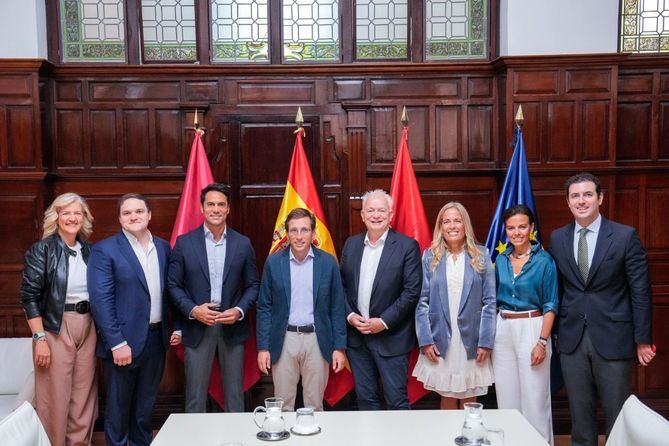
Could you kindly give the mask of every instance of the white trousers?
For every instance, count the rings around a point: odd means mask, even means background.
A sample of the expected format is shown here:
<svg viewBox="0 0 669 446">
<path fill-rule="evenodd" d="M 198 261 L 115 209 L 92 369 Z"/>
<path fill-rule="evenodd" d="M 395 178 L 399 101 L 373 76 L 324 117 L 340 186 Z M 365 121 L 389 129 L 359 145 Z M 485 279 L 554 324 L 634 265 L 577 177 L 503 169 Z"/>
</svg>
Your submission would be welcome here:
<svg viewBox="0 0 669 446">
<path fill-rule="evenodd" d="M 496 335 L 492 356 L 497 402 L 500 409 L 518 409 L 530 423 L 552 446 L 553 444 L 552 414 L 551 407 L 550 380 L 551 345 L 549 341 L 545 358 L 542 363 L 536 366 L 531 367 L 531 353 L 540 336 L 543 317 L 511 319 L 504 319 L 498 314 L 496 326 Z"/>
</svg>

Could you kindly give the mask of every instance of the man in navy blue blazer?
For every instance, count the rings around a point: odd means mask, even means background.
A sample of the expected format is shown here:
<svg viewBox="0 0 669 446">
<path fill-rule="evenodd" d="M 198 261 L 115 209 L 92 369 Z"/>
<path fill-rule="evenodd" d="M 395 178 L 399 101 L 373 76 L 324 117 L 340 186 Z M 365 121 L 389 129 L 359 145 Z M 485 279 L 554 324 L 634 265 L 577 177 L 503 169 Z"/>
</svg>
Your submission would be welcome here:
<svg viewBox="0 0 669 446">
<path fill-rule="evenodd" d="M 186 413 L 205 412 L 210 373 L 214 355 L 217 351 L 224 393 L 226 412 L 244 412 L 243 386 L 244 344 L 250 333 L 248 313 L 255 303 L 259 287 L 259 278 L 254 250 L 249 239 L 230 228 L 226 223 L 230 210 L 231 187 L 222 183 L 212 183 L 201 191 L 200 201 L 205 220 L 204 224 L 178 238 L 171 255 L 168 276 L 168 288 L 170 301 L 181 315 L 185 357 L 186 395 Z"/>
<path fill-rule="evenodd" d="M 416 241 L 389 228 L 392 217 L 392 198 L 382 190 L 374 190 L 366 193 L 363 197 L 361 216 L 368 231 L 350 237 L 345 243 L 340 264 L 346 299 L 346 309 L 348 325 L 348 346 L 347 353 L 354 377 L 359 410 L 377 410 L 382 408 L 382 396 L 378 384 L 380 376 L 387 409 L 410 409 L 407 391 L 409 356 L 416 343 L 414 316 L 422 285 L 422 270 L 420 249 Z"/>
<path fill-rule="evenodd" d="M 630 392 L 630 376 L 634 358 L 644 367 L 653 359 L 651 314 L 652 306 L 646 253 L 635 229 L 603 218 L 598 210 L 604 200 L 599 179 L 590 173 L 580 173 L 569 178 L 566 183 L 567 203 L 575 221 L 551 233 L 550 251 L 556 262 L 561 293 L 558 320 L 558 345 L 563 375 L 568 395 L 572 424 L 572 444 L 576 446 L 596 446 L 598 435 L 596 413 L 598 393 L 601 400 L 606 420 L 606 435 L 610 432 L 615 420 Z"/>
<path fill-rule="evenodd" d="M 323 397 L 329 374 L 329 362 L 335 373 L 341 371 L 345 364 L 346 336 L 343 289 L 335 257 L 311 245 L 317 223 L 314 216 L 308 209 L 295 208 L 287 215 L 285 225 L 290 247 L 271 255 L 265 264 L 258 301 L 256 325 L 259 369 L 266 375 L 272 367 L 275 396 L 284 399 L 284 410 L 294 410 L 298 380 L 302 379 L 304 406 L 323 410 Z"/>
<path fill-rule="evenodd" d="M 149 445 L 152 440 L 151 418 L 159 384 L 163 373 L 168 338 L 167 325 L 166 279 L 170 245 L 164 240 L 153 236 L 148 229 L 151 213 L 150 205 L 144 196 L 137 194 L 126 194 L 118 201 L 119 219 L 122 231 L 94 245 L 90 255 L 87 272 L 91 309 L 98 333 L 97 355 L 102 358 L 106 389 L 105 434 L 107 445 Z"/>
</svg>

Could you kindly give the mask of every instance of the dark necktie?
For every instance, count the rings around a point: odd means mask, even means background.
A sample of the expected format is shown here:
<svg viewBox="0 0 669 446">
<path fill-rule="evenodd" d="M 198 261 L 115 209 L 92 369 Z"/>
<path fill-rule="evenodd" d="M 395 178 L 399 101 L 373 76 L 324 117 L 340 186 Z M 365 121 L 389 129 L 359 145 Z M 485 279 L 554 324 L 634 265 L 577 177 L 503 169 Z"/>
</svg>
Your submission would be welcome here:
<svg viewBox="0 0 669 446">
<path fill-rule="evenodd" d="M 587 228 L 582 228 L 579 232 L 578 248 L 577 253 L 578 266 L 581 277 L 586 284 L 588 277 L 589 272 L 588 251 L 588 246 L 586 236 L 589 231 Z"/>
</svg>

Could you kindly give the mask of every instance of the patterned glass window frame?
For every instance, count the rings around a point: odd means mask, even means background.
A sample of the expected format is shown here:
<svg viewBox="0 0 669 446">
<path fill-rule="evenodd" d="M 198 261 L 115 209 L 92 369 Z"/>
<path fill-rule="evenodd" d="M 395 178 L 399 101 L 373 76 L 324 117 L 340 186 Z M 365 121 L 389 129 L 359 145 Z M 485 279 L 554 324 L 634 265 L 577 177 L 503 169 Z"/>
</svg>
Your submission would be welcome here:
<svg viewBox="0 0 669 446">
<path fill-rule="evenodd" d="M 197 14 L 196 7 L 197 0 L 175 0 L 174 17 L 165 19 L 164 15 L 165 9 L 160 0 L 153 0 L 155 8 L 161 8 L 159 12 L 161 20 L 154 20 L 158 15 L 151 17 L 145 17 L 145 11 L 153 5 L 145 5 L 145 0 L 138 0 L 141 11 L 140 15 L 141 39 L 143 62 L 152 64 L 164 62 L 173 63 L 195 63 L 198 59 L 197 36 Z M 174 39 L 160 41 L 147 38 L 149 28 L 155 28 L 156 34 L 164 33 L 167 27 L 162 24 L 167 21 L 172 22 L 170 28 L 174 28 L 175 35 Z M 191 28 L 193 35 L 192 40 L 184 38 Z M 188 14 L 187 7 L 192 7 L 192 16 Z"/>
<path fill-rule="evenodd" d="M 269 21 L 270 0 L 248 0 L 244 5 L 244 10 L 249 9 L 254 11 L 255 17 L 242 17 L 237 10 L 235 16 L 216 18 L 213 10 L 216 0 L 207 0 L 210 13 L 209 29 L 211 54 L 210 58 L 212 64 L 236 64 L 243 63 L 270 64 L 270 29 L 272 25 Z M 218 34 L 227 27 L 229 27 L 229 35 L 239 35 L 239 26 L 247 27 L 251 32 L 251 37 L 246 39 L 215 39 Z M 217 4 L 225 11 L 226 5 Z M 217 26 L 223 28 L 213 29 Z"/>
<path fill-rule="evenodd" d="M 334 63 L 341 62 L 341 33 L 340 24 L 341 5 L 340 0 L 282 0 L 282 14 L 281 18 L 283 26 L 282 39 L 282 61 L 290 63 L 298 62 L 317 63 Z"/>
<path fill-rule="evenodd" d="M 410 24 L 411 20 L 410 7 L 411 0 L 385 0 L 395 4 L 399 7 L 403 4 L 406 12 L 405 17 L 393 17 L 391 21 L 396 20 L 405 22 L 405 39 L 395 37 L 396 32 L 394 24 L 392 28 L 393 38 L 384 41 L 367 39 L 364 41 L 358 39 L 359 30 L 358 19 L 359 11 L 358 2 L 355 0 L 352 2 L 353 10 L 353 29 L 354 33 L 353 46 L 354 59 L 362 61 L 386 60 L 405 61 L 409 60 L 411 43 Z M 377 18 L 374 12 L 374 17 L 367 20 L 373 20 Z M 374 4 L 374 0 L 369 0 L 369 4 Z M 398 26 L 398 30 L 402 29 Z"/>
<path fill-rule="evenodd" d="M 429 29 L 433 24 L 430 20 L 428 8 L 435 4 L 444 4 L 444 12 L 449 11 L 448 4 L 452 9 L 453 4 L 450 0 L 440 2 L 425 0 L 424 29 L 424 52 L 426 61 L 434 61 L 472 59 L 488 59 L 489 25 L 489 9 L 488 0 L 467 0 L 456 2 L 460 5 L 464 4 L 466 10 L 465 37 L 449 37 L 428 39 Z M 443 25 L 445 29 L 450 19 L 445 15 L 435 19 L 434 24 Z"/>
<path fill-rule="evenodd" d="M 82 0 L 59 0 L 59 25 L 60 31 L 59 36 L 61 48 L 61 59 L 63 63 L 86 63 L 90 62 L 127 63 L 125 0 L 107 0 L 103 2 L 92 2 L 82 3 Z M 121 17 L 115 17 L 120 23 L 104 23 L 105 18 L 94 17 L 99 20 L 98 29 L 101 25 L 103 32 L 113 31 L 113 25 L 117 26 L 118 39 L 96 40 L 86 38 L 86 27 L 95 28 L 94 24 L 87 24 L 83 21 L 93 17 L 89 15 L 95 8 L 99 14 L 101 7 L 103 13 L 111 13 L 115 6 Z"/>
<path fill-rule="evenodd" d="M 621 0 L 620 13 L 619 51 L 625 53 L 656 54 L 669 52 L 669 1 L 663 0 L 657 0 L 656 9 L 646 8 L 644 0 Z M 655 30 L 647 29 L 654 24 Z"/>
</svg>

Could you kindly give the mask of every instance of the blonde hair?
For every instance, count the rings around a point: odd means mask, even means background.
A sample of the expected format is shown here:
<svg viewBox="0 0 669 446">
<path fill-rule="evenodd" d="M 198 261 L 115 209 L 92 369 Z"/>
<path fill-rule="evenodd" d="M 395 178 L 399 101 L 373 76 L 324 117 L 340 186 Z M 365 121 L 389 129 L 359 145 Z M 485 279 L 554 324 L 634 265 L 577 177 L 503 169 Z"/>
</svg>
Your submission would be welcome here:
<svg viewBox="0 0 669 446">
<path fill-rule="evenodd" d="M 471 265 L 479 273 L 485 269 L 481 258 L 481 254 L 477 246 L 477 242 L 468 212 L 464 206 L 458 202 L 449 202 L 441 208 L 438 214 L 433 233 L 433 240 L 429 248 L 433 256 L 432 262 L 430 268 L 433 272 L 446 252 L 448 248 L 441 231 L 442 220 L 446 211 L 450 209 L 456 209 L 460 214 L 462 218 L 465 231 L 465 244 L 464 248 L 471 258 Z"/>
<path fill-rule="evenodd" d="M 58 213 L 64 208 L 74 203 L 79 203 L 82 208 L 83 218 L 82 225 L 79 231 L 78 235 L 82 240 L 86 240 L 92 233 L 92 224 L 94 219 L 84 198 L 75 193 L 65 193 L 58 196 L 50 205 L 46 210 L 44 214 L 43 225 L 43 239 L 44 239 L 58 232 Z"/>
</svg>

